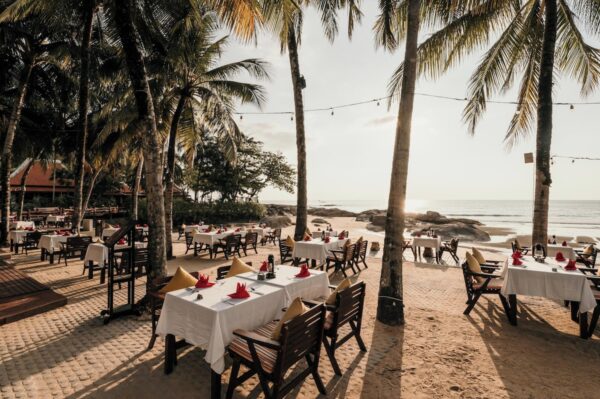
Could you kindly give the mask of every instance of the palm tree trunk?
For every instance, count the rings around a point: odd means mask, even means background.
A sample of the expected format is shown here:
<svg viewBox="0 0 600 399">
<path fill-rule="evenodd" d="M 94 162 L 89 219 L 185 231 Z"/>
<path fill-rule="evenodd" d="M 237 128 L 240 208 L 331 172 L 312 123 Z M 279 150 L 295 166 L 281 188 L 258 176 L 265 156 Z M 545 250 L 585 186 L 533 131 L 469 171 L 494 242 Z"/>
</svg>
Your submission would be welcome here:
<svg viewBox="0 0 600 399">
<path fill-rule="evenodd" d="M 552 114 L 553 110 L 552 99 L 554 63 L 557 31 L 557 0 L 545 0 L 545 22 L 538 91 L 536 151 L 535 196 L 534 202 L 532 244 L 539 243 L 546 245 L 547 241 L 548 217 L 550 186 L 552 182 L 550 170 L 551 145 L 553 121 Z"/>
<path fill-rule="evenodd" d="M 20 184 L 19 201 L 18 215 L 17 219 L 22 221 L 23 210 L 26 191 L 26 181 L 29 174 L 35 162 L 35 158 L 30 160 L 23 173 Z"/>
<path fill-rule="evenodd" d="M 297 198 L 296 223 L 294 237 L 297 240 L 301 240 L 307 227 L 307 205 L 306 146 L 303 103 L 302 88 L 300 84 L 300 71 L 297 42 L 294 29 L 290 28 L 288 35 L 288 41 L 287 45 L 293 86 L 295 113 L 297 154 Z"/>
<path fill-rule="evenodd" d="M 137 166 L 136 171 L 132 193 L 132 218 L 136 221 L 138 218 L 139 196 L 140 187 L 143 172 L 144 164 L 144 160 L 143 156 L 141 156 Z"/>
<path fill-rule="evenodd" d="M 17 96 L 12 109 L 7 131 L 4 138 L 2 154 L 2 163 L 0 167 L 0 181 L 2 187 L 0 197 L 0 209 L 2 212 L 2 229 L 0 233 L 0 245 L 6 244 L 9 232 L 10 210 L 10 176 L 12 165 L 12 149 L 16 131 L 25 102 L 29 81 L 34 63 L 33 59 L 26 63 L 20 77 Z"/>
<path fill-rule="evenodd" d="M 85 212 L 89 206 L 89 202 L 98 177 L 103 169 L 103 167 L 101 167 L 93 173 L 88 183 L 84 201 L 83 200 L 82 213 L 82 218 L 84 214 L 85 216 Z"/>
<path fill-rule="evenodd" d="M 172 239 L 173 217 L 173 202 L 174 180 L 175 158 L 175 154 L 177 135 L 178 124 L 185 105 L 186 99 L 185 93 L 182 93 L 180 97 L 176 108 L 172 118 L 170 132 L 167 156 L 167 170 L 166 183 L 165 206 L 165 215 L 166 223 L 165 230 L 167 250 L 167 259 L 171 259 L 173 257 L 172 252 Z"/>
<path fill-rule="evenodd" d="M 410 144 L 411 127 L 416 79 L 418 32 L 419 28 L 419 0 L 409 0 L 407 20 L 407 31 L 403 78 L 397 123 L 388 206 L 385 228 L 385 234 L 377 313 L 377 319 L 381 322 L 388 325 L 400 325 L 404 323 L 404 314 L 402 272 L 402 248 L 405 223 L 405 206 Z"/>
<path fill-rule="evenodd" d="M 72 223 L 78 234 L 80 230 L 80 226 L 83 215 L 83 197 L 85 170 L 85 164 L 88 129 L 89 87 L 90 44 L 92 32 L 94 13 L 94 0 L 87 0 L 84 9 L 84 24 L 80 58 L 81 66 L 79 86 L 79 130 L 77 148 L 74 201 L 74 209 Z"/>
<path fill-rule="evenodd" d="M 149 85 L 140 43 L 133 22 L 134 0 L 123 0 L 115 4 L 114 11 L 115 20 L 124 52 L 130 78 L 135 94 L 139 121 L 143 132 L 142 137 L 142 147 L 145 165 L 147 209 L 147 215 L 149 227 L 149 273 L 148 284 L 156 277 L 166 275 L 165 224 L 165 218 L 164 197 L 162 175 L 163 165 L 152 95 Z"/>
</svg>

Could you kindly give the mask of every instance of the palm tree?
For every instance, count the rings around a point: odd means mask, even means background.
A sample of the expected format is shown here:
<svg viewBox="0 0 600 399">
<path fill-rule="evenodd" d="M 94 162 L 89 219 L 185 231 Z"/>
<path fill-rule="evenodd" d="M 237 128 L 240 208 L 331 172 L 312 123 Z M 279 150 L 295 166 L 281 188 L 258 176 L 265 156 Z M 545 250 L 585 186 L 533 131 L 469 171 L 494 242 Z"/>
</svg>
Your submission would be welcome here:
<svg viewBox="0 0 600 399">
<path fill-rule="evenodd" d="M 280 41 L 282 52 L 288 52 L 293 89 L 296 132 L 297 162 L 297 192 L 296 221 L 294 237 L 297 240 L 301 239 L 307 227 L 307 214 L 308 210 L 307 197 L 307 171 L 306 144 L 304 120 L 304 110 L 302 90 L 306 87 L 306 82 L 301 73 L 298 52 L 298 47 L 301 41 L 301 34 L 303 22 L 304 8 L 312 5 L 316 6 L 321 15 L 321 20 L 325 35 L 332 42 L 338 32 L 337 17 L 337 11 L 342 8 L 348 7 L 348 34 L 350 38 L 355 23 L 360 21 L 362 14 L 358 6 L 359 0 L 307 0 L 299 2 L 292 0 L 263 0 L 264 13 L 267 25 L 277 34 Z"/>
<path fill-rule="evenodd" d="M 218 28 L 217 21 L 212 13 L 200 14 L 185 6 L 178 10 L 176 2 L 169 10 L 173 19 L 164 18 L 162 23 L 168 32 L 164 38 L 166 53 L 160 54 L 157 62 L 161 67 L 152 71 L 157 77 L 165 80 L 165 85 L 173 87 L 166 95 L 166 106 L 170 112 L 171 119 L 167 153 L 165 201 L 167 257 L 172 257 L 172 233 L 173 218 L 172 214 L 176 149 L 182 116 L 192 116 L 184 126 L 184 132 L 197 136 L 195 140 L 184 140 L 195 149 L 203 129 L 194 129 L 194 123 L 199 117 L 206 122 L 210 122 L 219 133 L 223 144 L 230 145 L 225 154 L 234 155 L 239 133 L 237 127 L 231 116 L 234 100 L 243 103 L 252 103 L 260 107 L 264 99 L 264 89 L 258 85 L 231 80 L 239 72 L 246 71 L 250 77 L 259 79 L 268 78 L 264 62 L 257 59 L 248 59 L 221 65 L 216 65 L 228 42 L 227 36 L 215 40 L 215 34 Z M 214 112 L 220 109 L 226 112 Z"/>
<path fill-rule="evenodd" d="M 599 35 L 600 9 L 597 0 L 528 0 L 499 2 L 494 0 L 475 2 L 468 0 L 457 0 L 458 5 L 452 9 L 444 27 L 433 34 L 418 47 L 418 73 L 434 79 L 453 66 L 457 65 L 464 57 L 486 46 L 492 37 L 497 39 L 485 54 L 469 81 L 468 101 L 463 114 L 472 135 L 486 108 L 488 98 L 497 93 L 504 93 L 512 87 L 517 75 L 521 75 L 516 111 L 509 125 L 505 140 L 509 148 L 532 131 L 536 121 L 536 175 L 532 238 L 533 243 L 547 243 L 549 195 L 551 182 L 550 163 L 552 128 L 552 90 L 556 71 L 580 82 L 582 95 L 588 95 L 597 87 L 600 77 L 600 51 L 588 42 L 590 35 Z M 404 70 L 400 65 L 390 86 L 392 92 L 396 92 Z M 582 29 L 588 31 L 587 40 L 582 33 Z"/>
<path fill-rule="evenodd" d="M 406 41 L 404 65 L 404 72 L 402 77 L 400 101 L 396 129 L 396 135 L 394 148 L 388 205 L 385 227 L 385 235 L 384 246 L 377 312 L 377 319 L 383 323 L 390 325 L 399 325 L 404 323 L 403 287 L 402 282 L 402 256 L 403 236 L 405 224 L 405 206 L 410 144 L 411 127 L 416 79 L 417 61 L 417 49 L 420 18 L 420 0 L 408 0 L 397 6 L 391 2 L 380 2 L 381 14 L 375 25 L 377 36 L 377 44 L 382 45 L 389 50 L 395 49 L 397 45 L 397 36 L 403 37 L 406 26 Z M 400 16 L 400 24 L 392 21 L 397 21 Z"/>
</svg>

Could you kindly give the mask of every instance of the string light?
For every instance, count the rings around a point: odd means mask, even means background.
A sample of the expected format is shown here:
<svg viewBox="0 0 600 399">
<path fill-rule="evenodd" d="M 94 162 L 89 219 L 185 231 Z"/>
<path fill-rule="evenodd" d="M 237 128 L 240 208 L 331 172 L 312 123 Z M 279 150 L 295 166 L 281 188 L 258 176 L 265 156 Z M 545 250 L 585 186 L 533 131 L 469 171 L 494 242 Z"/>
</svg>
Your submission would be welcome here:
<svg viewBox="0 0 600 399">
<path fill-rule="evenodd" d="M 394 95 L 389 95 L 383 97 L 367 100 L 331 106 L 327 107 L 309 108 L 304 109 L 304 113 L 320 112 L 329 111 L 334 115 L 334 110 L 359 106 L 366 104 L 373 103 L 380 107 L 381 101 L 391 99 L 395 97 Z M 464 102 L 470 101 L 465 97 L 458 97 L 434 94 L 430 93 L 423 93 L 415 92 L 414 95 L 423 97 L 432 98 L 449 101 Z M 243 115 L 293 115 L 294 111 L 259 111 L 255 112 L 236 112 L 236 114 Z M 553 105 L 560 106 L 568 106 L 571 110 L 575 110 L 575 105 L 600 105 L 600 101 L 595 102 L 554 102 Z M 518 108 L 516 113 L 521 113 L 520 107 L 526 102 L 495 100 L 487 100 L 486 103 L 493 104 L 516 105 Z"/>
</svg>

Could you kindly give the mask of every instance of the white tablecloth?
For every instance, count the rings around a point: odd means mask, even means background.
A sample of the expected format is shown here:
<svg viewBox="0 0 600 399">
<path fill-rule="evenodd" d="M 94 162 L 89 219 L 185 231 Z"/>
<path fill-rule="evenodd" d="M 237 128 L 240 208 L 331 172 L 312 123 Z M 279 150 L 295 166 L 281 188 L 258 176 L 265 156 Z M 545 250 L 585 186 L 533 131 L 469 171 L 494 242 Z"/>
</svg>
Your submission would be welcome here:
<svg viewBox="0 0 600 399">
<path fill-rule="evenodd" d="M 49 215 L 46 219 L 46 221 L 47 223 L 52 222 L 52 223 L 63 222 L 65 221 L 65 216 L 63 215 Z"/>
<path fill-rule="evenodd" d="M 107 246 L 101 243 L 91 243 L 87 248 L 84 260 L 85 265 L 86 264 L 91 261 L 99 265 L 103 265 L 108 263 L 109 252 Z M 136 248 L 146 248 L 148 243 L 142 242 L 135 242 Z M 123 249 L 129 247 L 126 245 L 115 245 L 115 249 Z"/>
<path fill-rule="evenodd" d="M 68 236 L 56 235 L 42 235 L 39 243 L 39 247 L 45 249 L 47 253 L 53 254 L 55 250 L 56 251 L 60 250 L 60 243 L 67 241 Z"/>
<path fill-rule="evenodd" d="M 531 257 L 523 257 L 523 266 L 512 266 L 512 259 L 506 260 L 502 274 L 504 280 L 501 292 L 505 296 L 512 294 L 543 297 L 556 300 L 565 300 L 576 301 L 580 303 L 580 312 L 588 312 L 595 308 L 596 302 L 589 282 L 584 274 L 578 270 L 574 271 L 567 271 L 563 269 L 567 262 L 558 262 L 551 258 L 546 258 L 546 264 L 538 263 Z M 557 268 L 556 272 L 552 271 L 553 266 Z"/>
<path fill-rule="evenodd" d="M 557 253 L 558 252 L 562 252 L 563 256 L 567 259 L 575 260 L 576 259 L 576 255 L 574 250 L 572 247 L 566 246 L 567 247 L 560 245 L 548 244 L 547 247 L 547 256 L 550 257 L 555 257 Z"/>
<path fill-rule="evenodd" d="M 239 234 L 243 237 L 246 232 L 242 231 L 237 232 L 233 229 L 229 229 L 228 231 L 217 234 L 214 230 L 212 232 L 204 233 L 206 232 L 201 232 L 194 234 L 193 241 L 195 243 L 202 244 L 206 244 L 212 247 L 222 239 L 230 235 L 235 234 Z"/>
<path fill-rule="evenodd" d="M 327 276 L 323 277 L 313 271 L 314 275 L 301 281 L 290 280 L 288 291 L 277 285 L 259 282 L 253 282 L 237 276 L 218 281 L 216 285 L 210 288 L 199 290 L 204 299 L 196 301 L 197 293 L 184 289 L 167 293 L 156 331 L 161 335 L 172 334 L 206 350 L 205 359 L 217 373 L 223 373 L 225 348 L 234 338 L 233 333 L 235 329 L 253 330 L 281 316 L 281 309 L 290 303 L 287 292 L 294 289 L 294 294 L 309 299 L 314 299 L 308 295 L 313 289 L 313 285 L 321 285 L 324 293 L 328 283 Z M 226 295 L 235 291 L 238 282 L 246 283 L 251 297 L 244 300 L 232 300 Z M 290 266 L 280 266 L 279 273 L 284 273 L 283 269 Z M 255 288 L 260 294 L 250 291 L 251 286 Z M 298 284 L 298 288 L 291 287 Z"/>
<path fill-rule="evenodd" d="M 27 228 L 34 228 L 35 230 L 35 222 L 31 221 L 18 221 L 10 223 L 9 228 L 12 229 L 21 230 Z"/>
<path fill-rule="evenodd" d="M 348 239 L 339 240 L 337 237 L 331 237 L 329 243 L 326 243 L 318 237 L 310 241 L 300 241 L 295 243 L 292 257 L 304 259 L 304 258 L 321 261 L 325 261 L 330 254 L 331 250 L 340 250 Z"/>
<path fill-rule="evenodd" d="M 13 230 L 9 231 L 9 239 L 12 243 L 17 244 L 21 244 L 28 233 L 31 233 L 31 231 L 23 230 Z"/>
<path fill-rule="evenodd" d="M 250 228 L 246 230 L 249 232 L 254 232 L 258 233 L 258 238 L 260 238 L 272 232 L 272 229 L 270 228 L 262 228 L 256 227 L 258 228 Z"/>
<path fill-rule="evenodd" d="M 186 225 L 184 229 L 184 232 L 190 232 L 195 229 L 196 229 L 199 231 L 200 231 L 204 228 L 208 228 L 208 226 L 198 225 Z"/>
<path fill-rule="evenodd" d="M 431 248 L 437 250 L 439 250 L 441 246 L 441 237 L 437 236 L 439 237 L 413 237 L 412 241 L 413 239 L 412 245 L 415 250 L 418 247 Z"/>
</svg>

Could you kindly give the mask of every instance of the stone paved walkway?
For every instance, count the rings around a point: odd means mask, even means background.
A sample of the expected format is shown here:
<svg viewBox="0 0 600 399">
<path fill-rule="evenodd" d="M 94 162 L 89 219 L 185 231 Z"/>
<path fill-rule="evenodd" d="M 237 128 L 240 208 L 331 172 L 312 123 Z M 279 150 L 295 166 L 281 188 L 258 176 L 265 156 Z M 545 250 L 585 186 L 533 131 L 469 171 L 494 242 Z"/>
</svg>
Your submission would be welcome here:
<svg viewBox="0 0 600 399">
<path fill-rule="evenodd" d="M 482 299 L 469 318 L 462 315 L 465 296 L 460 268 L 407 263 L 404 271 L 407 324 L 401 328 L 387 327 L 375 321 L 375 317 L 380 260 L 370 258 L 369 269 L 358 276 L 367 282 L 367 306 L 365 310 L 363 332 L 369 351 L 361 354 L 354 342 L 349 342 L 339 352 L 339 361 L 344 375 L 340 378 L 334 377 L 326 356 L 322 355 L 320 371 L 331 398 L 483 398 L 585 398 L 600 397 L 600 380 L 595 376 L 600 368 L 600 343 L 596 337 L 587 341 L 579 339 L 577 325 L 570 321 L 567 310 L 559 304 L 544 299 L 524 298 L 519 327 L 509 326 L 496 298 Z M 159 338 L 153 351 L 145 352 L 150 335 L 149 320 L 127 317 L 103 325 L 98 316 L 106 304 L 106 287 L 82 274 L 82 262 L 70 261 L 68 266 L 40 262 L 38 253 L 16 256 L 17 267 L 67 297 L 69 302 L 65 307 L 0 327 L 0 398 L 207 398 L 209 390 L 209 371 L 201 350 L 192 347 L 180 353 L 177 370 L 170 377 L 162 374 L 163 340 Z M 184 246 L 180 241 L 174 248 L 178 258 L 169 263 L 171 274 L 179 264 L 187 269 L 214 273 L 217 266 L 228 263 L 222 260 L 212 261 L 183 254 Z M 311 377 L 301 386 L 287 397 L 310 398 L 318 396 Z M 236 393 L 236 397 L 262 397 L 255 380 L 249 380 Z M 272 246 L 260 248 L 260 253 L 247 258 L 256 262 L 277 251 Z M 139 279 L 137 297 L 143 295 L 144 281 Z"/>
</svg>

